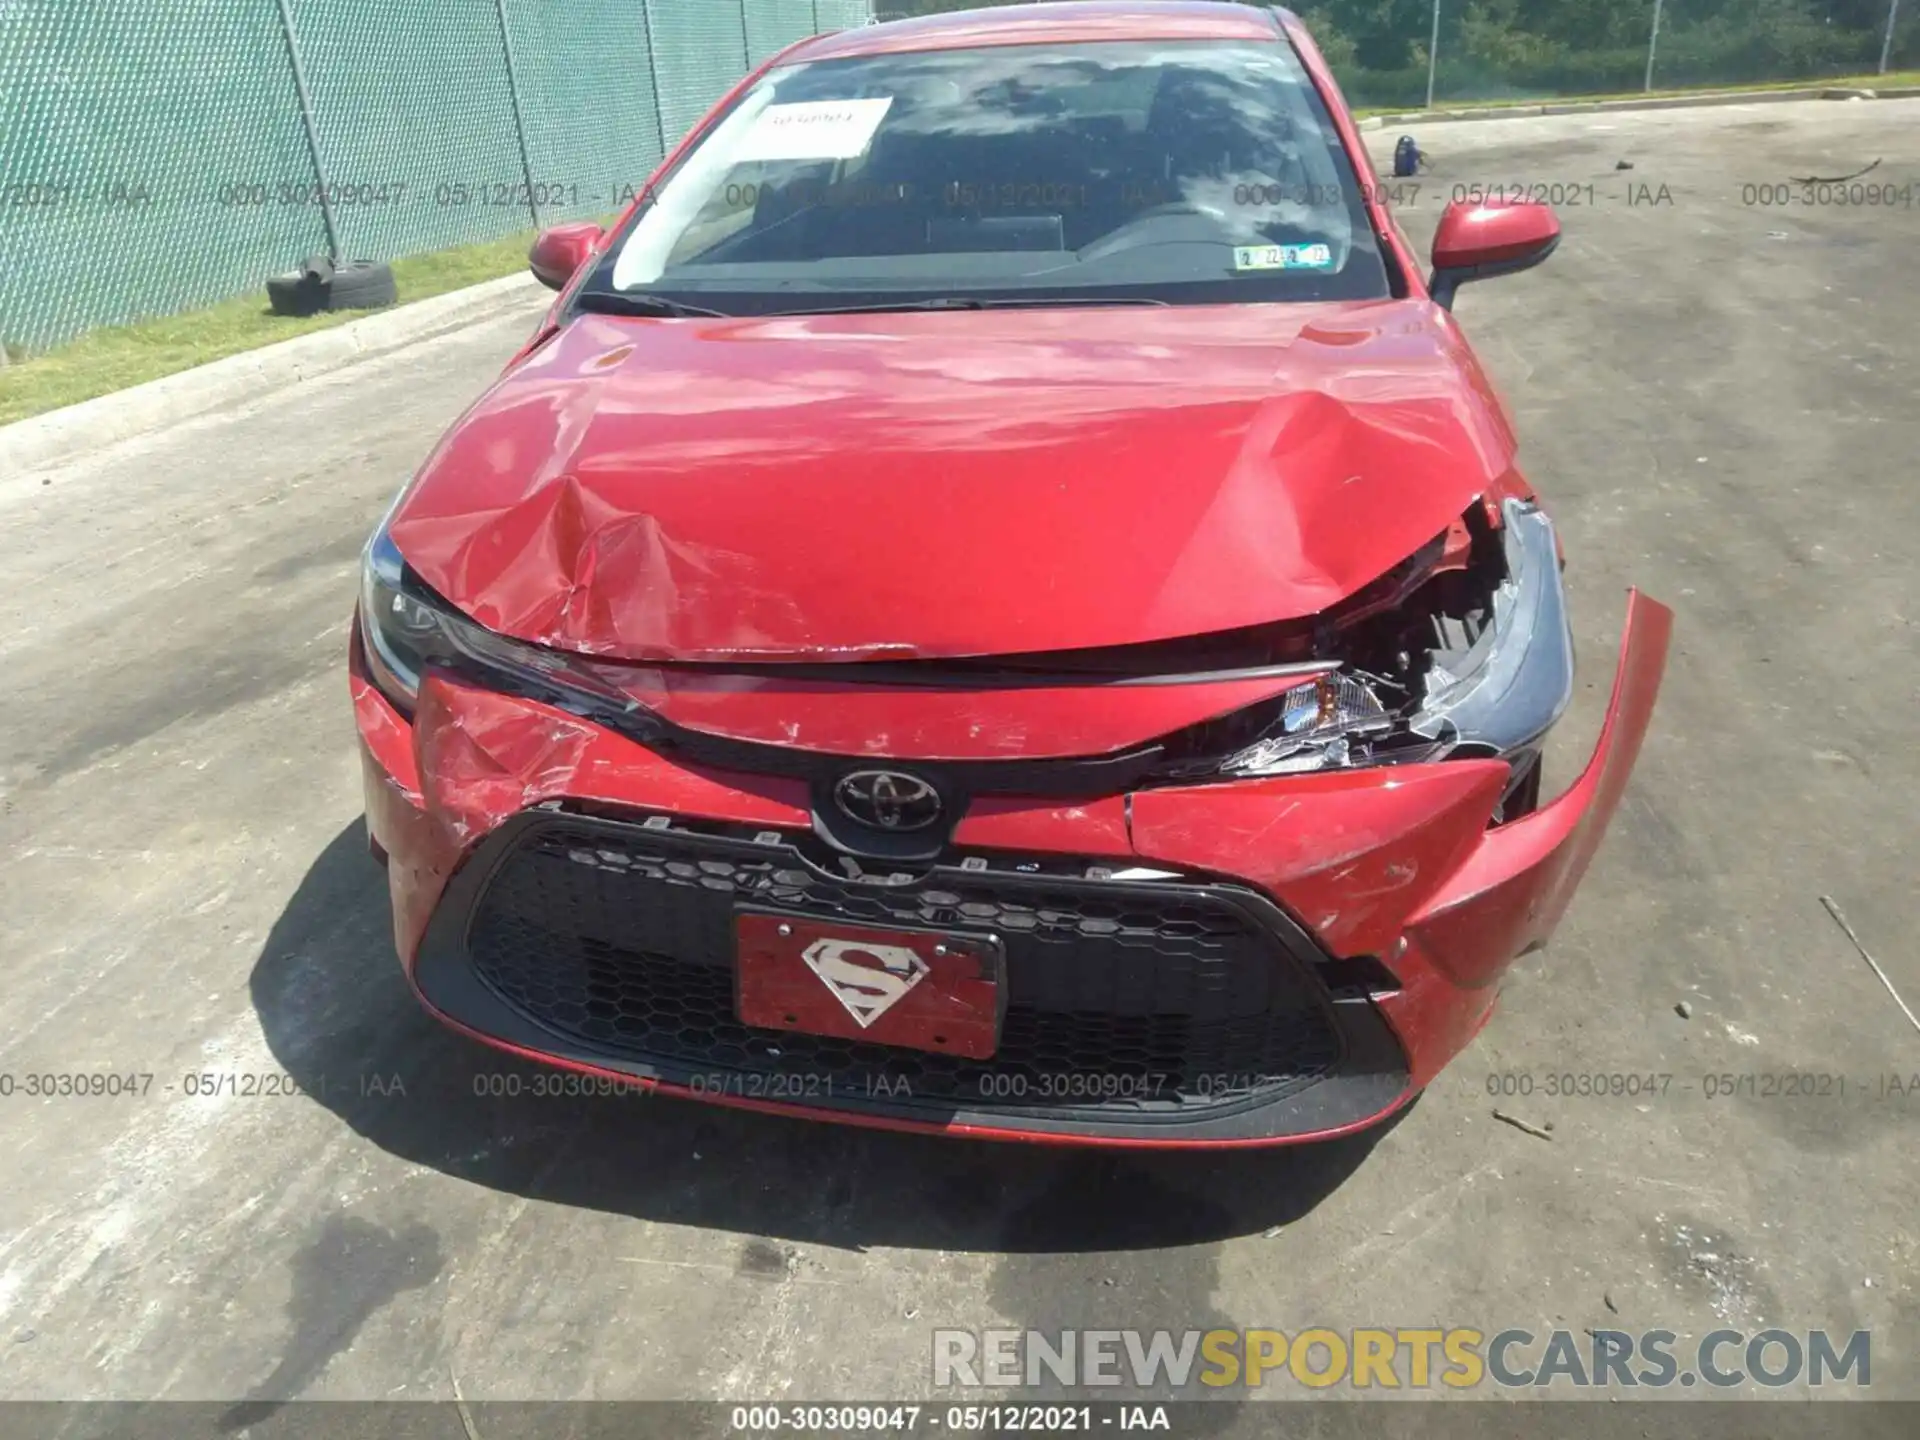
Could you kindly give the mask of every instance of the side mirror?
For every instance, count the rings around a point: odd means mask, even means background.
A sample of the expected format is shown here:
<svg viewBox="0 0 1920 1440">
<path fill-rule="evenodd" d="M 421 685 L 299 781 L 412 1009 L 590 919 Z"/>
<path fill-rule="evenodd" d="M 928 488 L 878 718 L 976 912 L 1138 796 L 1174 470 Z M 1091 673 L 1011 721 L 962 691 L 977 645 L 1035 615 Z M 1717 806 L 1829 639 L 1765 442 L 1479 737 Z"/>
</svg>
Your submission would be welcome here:
<svg viewBox="0 0 1920 1440">
<path fill-rule="evenodd" d="M 556 291 L 563 289 L 589 257 L 603 235 L 602 226 L 590 222 L 573 222 L 552 227 L 539 234 L 529 253 L 529 269 L 542 284 Z"/>
<path fill-rule="evenodd" d="M 1458 285 L 1529 269 L 1545 260 L 1559 244 L 1560 229 L 1552 207 L 1542 204 L 1471 204 L 1455 201 L 1446 207 L 1435 235 L 1431 253 L 1434 270 L 1428 288 L 1435 303 L 1450 310 Z"/>
</svg>

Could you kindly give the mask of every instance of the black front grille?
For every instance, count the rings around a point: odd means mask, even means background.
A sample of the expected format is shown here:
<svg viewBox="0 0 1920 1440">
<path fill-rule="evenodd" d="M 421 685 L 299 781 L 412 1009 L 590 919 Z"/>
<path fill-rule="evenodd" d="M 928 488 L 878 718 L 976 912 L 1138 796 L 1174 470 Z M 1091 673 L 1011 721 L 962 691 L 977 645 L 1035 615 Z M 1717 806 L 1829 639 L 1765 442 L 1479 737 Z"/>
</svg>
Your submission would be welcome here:
<svg viewBox="0 0 1920 1440">
<path fill-rule="evenodd" d="M 1195 883 L 1148 883 L 1040 873 L 1038 862 L 997 859 L 988 868 L 940 867 L 902 884 L 838 878 L 822 872 L 782 838 L 738 839 L 653 822 L 652 826 L 555 816 L 524 831 L 488 876 L 472 912 L 466 943 L 475 971 L 504 1001 L 541 1025 L 601 1052 L 675 1070 L 759 1077 L 830 1077 L 834 1096 L 877 1094 L 937 1107 L 1052 1113 L 1098 1109 L 1144 1118 L 1269 1102 L 1314 1083 L 1338 1066 L 1344 1048 L 1324 986 L 1282 939 L 1285 919 L 1246 892 Z M 734 915 L 741 904 L 860 924 L 999 935 L 1006 955 L 1007 1008 L 997 1055 L 982 1061 L 741 1025 L 733 1001 Z"/>
</svg>

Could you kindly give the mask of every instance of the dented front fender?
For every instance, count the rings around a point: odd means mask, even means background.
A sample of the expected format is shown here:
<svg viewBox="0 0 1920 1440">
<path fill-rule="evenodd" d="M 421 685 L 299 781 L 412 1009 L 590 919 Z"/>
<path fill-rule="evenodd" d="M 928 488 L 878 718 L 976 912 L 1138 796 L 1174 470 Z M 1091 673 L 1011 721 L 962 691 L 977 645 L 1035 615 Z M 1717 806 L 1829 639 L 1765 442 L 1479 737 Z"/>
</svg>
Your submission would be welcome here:
<svg viewBox="0 0 1920 1440">
<path fill-rule="evenodd" d="M 1477 759 L 1147 792 L 1133 797 L 1131 839 L 1141 857 L 1238 876 L 1261 885 L 1301 920 L 1334 955 L 1379 957 L 1399 980 L 1399 989 L 1375 997 L 1408 1049 L 1415 1083 L 1423 1084 L 1472 1037 L 1492 1006 L 1497 982 L 1515 958 L 1545 942 L 1559 922 L 1605 833 L 1631 772 L 1652 715 L 1669 645 L 1673 612 L 1635 591 L 1631 593 L 1615 680 L 1600 739 L 1586 767 L 1565 794 L 1530 815 L 1496 827 L 1489 823 L 1509 773 L 1504 761 Z"/>
</svg>

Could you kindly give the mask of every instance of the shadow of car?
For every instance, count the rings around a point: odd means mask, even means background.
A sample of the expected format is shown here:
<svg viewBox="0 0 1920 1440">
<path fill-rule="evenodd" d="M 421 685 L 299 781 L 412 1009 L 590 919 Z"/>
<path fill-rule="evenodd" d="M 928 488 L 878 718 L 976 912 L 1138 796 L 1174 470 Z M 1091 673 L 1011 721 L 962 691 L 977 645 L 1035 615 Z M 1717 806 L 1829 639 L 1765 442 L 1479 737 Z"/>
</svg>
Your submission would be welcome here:
<svg viewBox="0 0 1920 1440">
<path fill-rule="evenodd" d="M 1127 1152 L 974 1142 L 843 1127 L 625 1092 L 583 1094 L 568 1073 L 521 1062 L 442 1028 L 412 1002 L 393 952 L 384 875 L 369 856 L 363 822 L 342 830 L 315 859 L 263 945 L 250 977 L 250 994 L 272 1054 L 306 1095 L 393 1156 L 504 1193 L 643 1219 L 813 1244 L 1024 1253 L 1116 1251 L 1211 1243 L 1292 1223 L 1308 1213 L 1349 1177 L 1393 1124 L 1321 1144 L 1250 1151 Z"/>
</svg>

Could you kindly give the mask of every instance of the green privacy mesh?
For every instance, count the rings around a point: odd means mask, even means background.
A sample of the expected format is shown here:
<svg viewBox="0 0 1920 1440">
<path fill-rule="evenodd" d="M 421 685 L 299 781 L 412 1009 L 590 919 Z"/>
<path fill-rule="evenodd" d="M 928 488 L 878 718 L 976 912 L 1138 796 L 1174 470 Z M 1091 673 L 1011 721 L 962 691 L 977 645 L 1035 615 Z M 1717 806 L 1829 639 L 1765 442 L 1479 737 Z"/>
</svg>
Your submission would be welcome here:
<svg viewBox="0 0 1920 1440">
<path fill-rule="evenodd" d="M 645 0 L 659 60 L 656 66 L 664 130 L 675 139 L 693 125 L 747 67 L 747 27 L 742 0 Z"/>
<path fill-rule="evenodd" d="M 351 258 L 381 258 L 411 250 L 435 249 L 533 224 L 523 204 L 512 204 L 524 182 L 494 0 L 358 0 L 289 0 L 308 82 L 327 180 L 339 199 L 333 208 L 342 251 Z"/>
<path fill-rule="evenodd" d="M 383 260 L 617 210 L 675 140 L 750 66 L 805 34 L 866 23 L 869 0 L 415 0 L 0 0 L 0 340 L 15 350 L 41 350 L 95 326 L 179 310 L 244 292 L 327 246 L 320 174 L 343 256 Z M 318 169 L 302 122 L 294 55 L 311 99 Z"/>
<path fill-rule="evenodd" d="M 817 17 L 817 29 L 823 31 L 847 28 L 868 23 L 872 10 L 871 0 L 814 0 L 813 8 Z M 965 8 L 956 5 L 948 8 Z"/>
<path fill-rule="evenodd" d="M 603 217 L 620 208 L 656 167 L 664 151 L 643 7 L 634 0 L 569 0 L 565 5 L 543 0 L 515 0 L 508 7 L 518 94 L 528 142 L 528 158 L 542 222 Z M 592 37 L 594 64 L 582 65 L 582 35 Z"/>
<path fill-rule="evenodd" d="M 238 291 L 324 244 L 318 214 L 308 206 L 260 203 L 230 187 L 258 183 L 263 203 L 284 186 L 311 184 L 313 173 L 293 96 L 286 45 L 272 3 L 121 4 L 111 0 L 0 0 L 0 339 L 14 346 L 42 346 L 99 323 L 211 301 Z"/>
<path fill-rule="evenodd" d="M 747 43 L 753 63 L 759 63 L 790 43 L 814 33 L 816 29 L 811 0 L 803 4 L 794 4 L 784 0 L 744 0 Z M 841 28 L 835 25 L 825 28 Z"/>
</svg>

